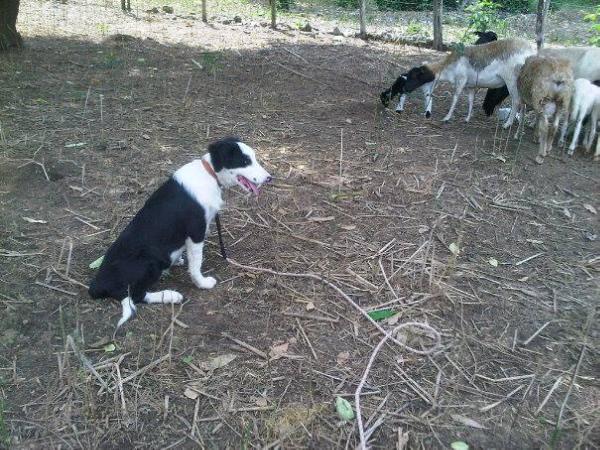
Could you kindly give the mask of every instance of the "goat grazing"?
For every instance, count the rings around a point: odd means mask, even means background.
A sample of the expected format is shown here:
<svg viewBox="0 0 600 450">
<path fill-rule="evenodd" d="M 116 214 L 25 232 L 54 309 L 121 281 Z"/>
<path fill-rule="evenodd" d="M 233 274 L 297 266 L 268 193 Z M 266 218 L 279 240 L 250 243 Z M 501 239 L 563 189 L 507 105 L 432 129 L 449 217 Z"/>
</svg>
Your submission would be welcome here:
<svg viewBox="0 0 600 450">
<path fill-rule="evenodd" d="M 540 164 L 551 149 L 555 134 L 561 119 L 568 121 L 570 104 L 573 88 L 573 72 L 568 60 L 550 57 L 530 56 L 526 60 L 521 69 L 517 79 L 517 85 L 521 101 L 521 114 L 524 118 L 526 105 L 532 108 L 537 114 L 537 129 L 539 141 L 539 151 L 535 161 Z"/>
<path fill-rule="evenodd" d="M 381 102 L 386 108 L 391 100 L 400 93 L 400 98 L 395 110 L 398 114 L 403 111 L 407 93 L 415 89 L 407 90 L 406 85 L 411 85 L 413 79 L 434 79 L 434 74 L 429 71 L 425 65 L 419 67 L 415 67 L 409 71 L 402 74 L 398 77 L 390 89 L 383 91 L 380 95 Z M 472 33 L 478 37 L 474 45 L 478 45 L 485 44 L 490 42 L 497 41 L 497 34 L 491 31 L 481 32 L 477 31 Z M 430 93 L 424 91 L 424 97 L 426 113 L 424 113 L 428 119 L 431 114 L 427 108 L 429 104 Z M 408 81 L 410 76 L 411 82 Z"/>
<path fill-rule="evenodd" d="M 516 83 L 517 73 L 516 68 L 524 63 L 525 59 L 536 52 L 530 43 L 519 39 L 506 39 L 455 50 L 440 62 L 413 68 L 397 80 L 389 93 L 405 94 L 420 87 L 424 91 L 426 107 L 426 118 L 431 115 L 433 90 L 438 81 L 448 81 L 454 84 L 454 93 L 450 109 L 443 120 L 448 122 L 452 117 L 459 97 L 463 90 L 467 89 L 469 104 L 468 113 L 465 121 L 470 121 L 476 88 L 496 88 L 504 85 L 508 87 L 513 103 L 511 113 L 504 125 L 505 129 L 511 126 L 514 120 L 519 99 Z M 382 100 L 387 97 L 386 92 L 381 94 Z"/>
<path fill-rule="evenodd" d="M 600 48 L 594 47 L 568 47 L 564 48 L 546 48 L 539 51 L 540 56 L 557 57 L 567 59 L 571 63 L 575 78 L 584 78 L 594 82 L 600 86 Z M 491 115 L 496 107 L 504 101 L 509 95 L 508 89 L 505 87 L 488 90 L 483 104 L 483 108 L 487 116 Z"/>
<path fill-rule="evenodd" d="M 569 147 L 568 154 L 572 156 L 576 147 L 584 119 L 591 114 L 590 127 L 584 143 L 586 150 L 590 150 L 596 134 L 597 123 L 600 118 L 600 88 L 586 79 L 582 78 L 577 78 L 574 83 L 574 90 L 571 105 L 571 118 L 576 121 L 576 125 L 571 143 Z M 566 120 L 563 125 L 561 136 L 561 140 L 563 143 L 568 123 Z M 595 158 L 599 155 L 595 154 Z"/>
</svg>

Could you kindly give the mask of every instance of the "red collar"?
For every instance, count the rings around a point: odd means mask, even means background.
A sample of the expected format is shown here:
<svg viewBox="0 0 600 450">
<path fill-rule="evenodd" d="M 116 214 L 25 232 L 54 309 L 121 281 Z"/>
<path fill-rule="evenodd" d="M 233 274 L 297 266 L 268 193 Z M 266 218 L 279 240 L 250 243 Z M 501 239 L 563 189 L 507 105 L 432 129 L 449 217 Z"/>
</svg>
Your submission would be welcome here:
<svg viewBox="0 0 600 450">
<path fill-rule="evenodd" d="M 220 188 L 221 186 L 221 185 L 213 168 L 209 162 L 207 160 L 203 159 L 202 158 L 202 163 L 206 171 L 214 178 L 217 183 Z"/>
</svg>

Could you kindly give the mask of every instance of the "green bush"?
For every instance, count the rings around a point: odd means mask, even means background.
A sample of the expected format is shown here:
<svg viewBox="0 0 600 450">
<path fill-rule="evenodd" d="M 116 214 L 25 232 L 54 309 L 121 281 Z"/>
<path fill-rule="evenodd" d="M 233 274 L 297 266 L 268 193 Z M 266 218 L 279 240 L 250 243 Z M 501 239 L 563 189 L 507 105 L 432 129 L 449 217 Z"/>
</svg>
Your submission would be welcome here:
<svg viewBox="0 0 600 450">
<path fill-rule="evenodd" d="M 395 10 L 414 11 L 431 10 L 433 5 L 433 0 L 375 0 L 379 10 Z M 454 9 L 458 6 L 459 2 L 458 0 L 443 0 L 445 8 Z"/>
<path fill-rule="evenodd" d="M 537 7 L 537 2 L 532 0 L 493 0 L 493 2 L 499 6 L 500 10 L 513 13 L 525 13 L 532 12 L 536 11 Z"/>
<path fill-rule="evenodd" d="M 504 29 L 506 28 L 506 23 L 499 17 L 498 13 L 501 5 L 490 0 L 480 0 L 476 3 L 474 3 L 465 8 L 465 10 L 468 14 L 468 27 L 470 31 L 478 31 L 482 32 L 486 31 Z"/>
<path fill-rule="evenodd" d="M 584 16 L 584 20 L 592 23 L 590 30 L 592 32 L 592 36 L 590 37 L 589 42 L 592 45 L 600 47 L 600 6 L 598 6 L 595 12 L 588 14 Z"/>
<path fill-rule="evenodd" d="M 553 10 L 580 8 L 594 7 L 597 6 L 598 2 L 597 0 L 552 0 L 550 4 L 550 9 Z M 535 9 L 537 3 L 535 3 L 533 7 Z"/>
<path fill-rule="evenodd" d="M 335 0 L 335 4 L 340 7 L 349 8 L 358 8 L 359 6 L 359 0 Z"/>
<path fill-rule="evenodd" d="M 293 6 L 294 2 L 294 0 L 277 0 L 277 8 L 284 11 L 289 11 L 292 6 Z"/>
</svg>

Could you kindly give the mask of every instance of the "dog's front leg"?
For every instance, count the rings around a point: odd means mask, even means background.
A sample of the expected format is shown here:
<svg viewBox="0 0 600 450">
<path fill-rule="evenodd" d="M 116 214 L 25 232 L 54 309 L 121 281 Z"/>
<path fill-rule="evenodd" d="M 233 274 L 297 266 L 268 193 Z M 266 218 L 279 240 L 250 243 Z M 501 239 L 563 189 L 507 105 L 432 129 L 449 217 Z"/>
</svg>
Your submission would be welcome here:
<svg viewBox="0 0 600 450">
<path fill-rule="evenodd" d="M 189 237 L 186 241 L 186 248 L 190 275 L 195 285 L 200 288 L 205 289 L 212 289 L 216 284 L 216 279 L 212 277 L 204 277 L 201 272 L 201 267 L 202 263 L 204 242 L 194 243 Z"/>
</svg>

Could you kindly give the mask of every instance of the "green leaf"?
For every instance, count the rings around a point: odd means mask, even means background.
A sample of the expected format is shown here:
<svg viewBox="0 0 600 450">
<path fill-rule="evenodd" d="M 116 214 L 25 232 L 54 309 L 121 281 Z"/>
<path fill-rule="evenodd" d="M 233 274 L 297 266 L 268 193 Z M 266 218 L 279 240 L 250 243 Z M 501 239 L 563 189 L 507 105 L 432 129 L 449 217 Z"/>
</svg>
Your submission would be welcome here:
<svg viewBox="0 0 600 450">
<path fill-rule="evenodd" d="M 369 317 L 376 321 L 384 320 L 385 319 L 393 316 L 396 314 L 393 310 L 389 309 L 384 309 L 380 310 L 377 310 L 369 312 L 368 313 Z"/>
<path fill-rule="evenodd" d="M 104 255 L 99 258 L 91 263 L 90 262 L 89 268 L 94 269 L 96 269 L 100 267 L 103 261 L 104 257 Z"/>
<path fill-rule="evenodd" d="M 456 441 L 451 443 L 451 448 L 454 450 L 469 450 L 469 445 L 462 441 Z"/>
<path fill-rule="evenodd" d="M 182 360 L 184 363 L 189 364 L 193 362 L 193 357 L 190 355 L 188 355 L 184 357 L 183 356 Z"/>
<path fill-rule="evenodd" d="M 351 404 L 346 400 L 341 397 L 337 397 L 335 403 L 336 409 L 339 416 L 342 420 L 348 421 L 354 419 L 355 415 Z"/>
<path fill-rule="evenodd" d="M 112 343 L 109 343 L 103 347 L 103 350 L 107 353 L 111 353 L 115 351 L 116 350 L 116 346 Z"/>
</svg>

